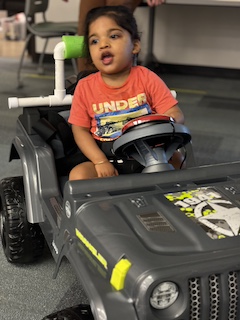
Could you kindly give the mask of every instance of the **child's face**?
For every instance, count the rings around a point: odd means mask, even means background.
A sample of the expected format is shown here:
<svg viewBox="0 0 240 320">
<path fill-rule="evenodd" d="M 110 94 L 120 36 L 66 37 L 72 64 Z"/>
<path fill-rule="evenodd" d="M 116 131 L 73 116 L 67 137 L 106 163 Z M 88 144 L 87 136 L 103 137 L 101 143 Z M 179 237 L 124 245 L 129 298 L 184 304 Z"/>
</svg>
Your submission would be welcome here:
<svg viewBox="0 0 240 320">
<path fill-rule="evenodd" d="M 108 17 L 102 16 L 95 21 L 90 24 L 89 31 L 89 48 L 91 57 L 94 64 L 96 68 L 104 74 L 115 74 L 113 75 L 120 74 L 130 68 L 132 65 L 133 54 L 137 54 L 140 50 L 140 42 L 137 40 L 133 42 L 130 35 L 128 31 L 122 28 L 112 19 Z"/>
</svg>

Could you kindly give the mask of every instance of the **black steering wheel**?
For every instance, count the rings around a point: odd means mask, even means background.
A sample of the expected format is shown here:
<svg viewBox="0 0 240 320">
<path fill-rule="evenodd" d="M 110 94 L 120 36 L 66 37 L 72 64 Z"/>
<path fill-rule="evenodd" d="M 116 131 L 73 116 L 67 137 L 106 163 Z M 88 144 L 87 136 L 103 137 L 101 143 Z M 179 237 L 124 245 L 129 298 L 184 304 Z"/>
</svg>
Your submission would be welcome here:
<svg viewBox="0 0 240 320">
<path fill-rule="evenodd" d="M 125 125 L 122 129 L 122 134 L 113 144 L 113 150 L 115 154 L 120 157 L 126 157 L 129 159 L 134 159 L 145 167 L 142 172 L 146 173 L 159 171 L 172 170 L 175 168 L 168 162 L 176 150 L 184 146 L 191 141 L 191 136 L 188 128 L 181 124 L 175 123 L 172 118 L 164 115 L 153 114 L 151 115 L 143 116 L 132 120 L 125 124 Z"/>
</svg>

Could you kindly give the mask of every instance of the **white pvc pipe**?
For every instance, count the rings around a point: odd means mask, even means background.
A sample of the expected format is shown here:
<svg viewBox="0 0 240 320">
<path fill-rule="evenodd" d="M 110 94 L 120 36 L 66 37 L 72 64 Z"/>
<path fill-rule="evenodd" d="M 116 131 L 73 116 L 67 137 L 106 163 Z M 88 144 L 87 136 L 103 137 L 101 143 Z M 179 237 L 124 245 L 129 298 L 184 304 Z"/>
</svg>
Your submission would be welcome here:
<svg viewBox="0 0 240 320">
<path fill-rule="evenodd" d="M 63 99 L 60 100 L 57 96 L 53 95 L 48 95 L 50 96 L 40 97 L 36 97 L 20 98 L 12 97 L 8 98 L 8 103 L 9 109 L 17 108 L 22 107 L 44 106 L 50 106 L 48 107 L 58 106 L 62 106 L 71 105 L 72 101 L 72 95 L 65 95 Z"/>
<path fill-rule="evenodd" d="M 8 103 L 9 109 L 21 107 L 46 106 L 50 107 L 55 106 L 59 106 L 70 105 L 72 102 L 72 95 L 66 95 L 65 82 L 64 58 L 65 45 L 64 42 L 61 42 L 56 45 L 54 49 L 55 71 L 55 84 L 54 95 L 35 97 L 22 98 L 12 97 L 8 98 Z"/>
<path fill-rule="evenodd" d="M 62 98 L 63 100 L 66 93 L 65 86 L 65 81 L 64 56 L 65 46 L 64 42 L 60 42 L 55 46 L 54 50 L 55 70 L 55 86 L 54 95 L 60 98 L 60 101 Z"/>
</svg>

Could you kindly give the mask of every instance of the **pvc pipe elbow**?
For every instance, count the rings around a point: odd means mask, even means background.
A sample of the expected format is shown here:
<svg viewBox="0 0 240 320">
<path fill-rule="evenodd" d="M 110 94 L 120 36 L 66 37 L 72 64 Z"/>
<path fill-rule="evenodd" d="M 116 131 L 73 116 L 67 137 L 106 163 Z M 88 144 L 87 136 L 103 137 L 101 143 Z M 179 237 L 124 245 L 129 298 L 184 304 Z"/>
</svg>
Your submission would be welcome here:
<svg viewBox="0 0 240 320">
<path fill-rule="evenodd" d="M 64 60 L 65 58 L 64 59 L 65 53 L 65 44 L 64 42 L 60 42 L 55 46 L 54 51 L 54 59 L 57 60 Z"/>
</svg>

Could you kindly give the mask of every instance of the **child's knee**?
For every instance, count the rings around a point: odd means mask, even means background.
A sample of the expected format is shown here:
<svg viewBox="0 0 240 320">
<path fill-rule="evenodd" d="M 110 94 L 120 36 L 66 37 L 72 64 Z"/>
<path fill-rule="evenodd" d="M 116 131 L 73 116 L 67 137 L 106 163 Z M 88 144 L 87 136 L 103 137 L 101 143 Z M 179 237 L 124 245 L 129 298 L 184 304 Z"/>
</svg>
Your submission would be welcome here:
<svg viewBox="0 0 240 320">
<path fill-rule="evenodd" d="M 75 180 L 79 180 L 83 179 L 80 172 L 74 168 L 74 169 L 71 170 L 69 175 L 69 179 L 70 181 Z"/>
<path fill-rule="evenodd" d="M 173 155 L 169 161 L 170 165 L 171 163 L 175 169 L 182 169 L 186 167 L 185 161 L 185 157 L 184 156 L 181 152 L 180 150 L 176 150 Z"/>
<path fill-rule="evenodd" d="M 97 172 L 96 174 L 95 166 L 90 162 L 86 162 L 81 164 L 80 164 L 73 168 L 70 173 L 69 176 L 69 180 L 76 180 L 91 179 L 97 177 Z"/>
</svg>

